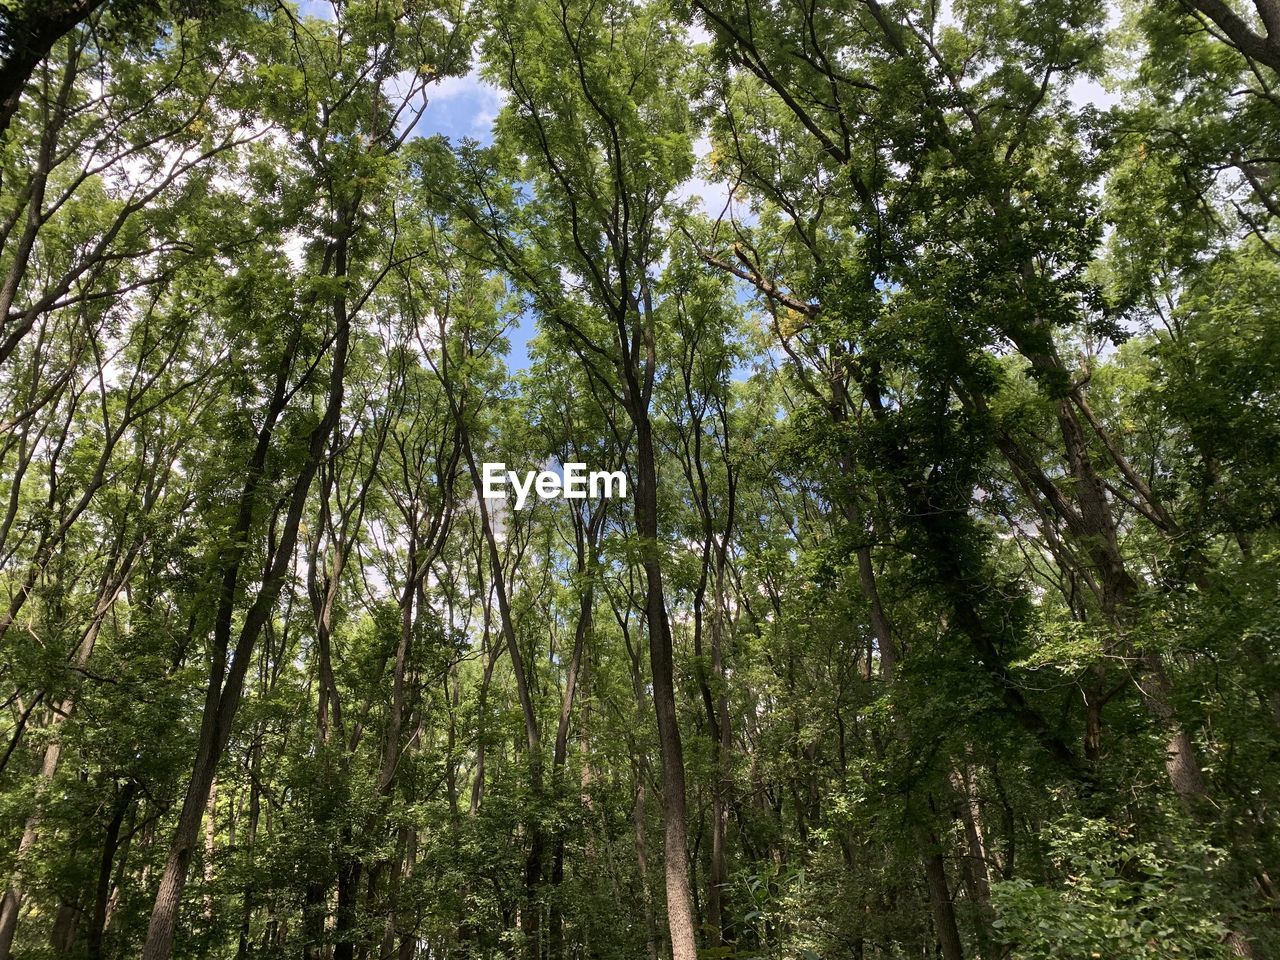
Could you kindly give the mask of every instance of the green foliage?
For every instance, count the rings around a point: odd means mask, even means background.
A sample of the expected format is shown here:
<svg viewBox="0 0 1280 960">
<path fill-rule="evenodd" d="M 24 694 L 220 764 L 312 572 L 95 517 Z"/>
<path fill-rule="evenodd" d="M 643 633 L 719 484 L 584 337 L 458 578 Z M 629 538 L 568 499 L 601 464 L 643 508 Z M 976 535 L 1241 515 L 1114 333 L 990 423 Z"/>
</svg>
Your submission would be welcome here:
<svg viewBox="0 0 1280 960">
<path fill-rule="evenodd" d="M 1213 5 L 1088 0 L 838 3 L 353 0 L 331 3 L 63 1 L 0 6 L 0 480 L 0 958 L 692 958 L 683 929 L 704 958 L 1219 958 L 1276 954 L 1280 783 L 1280 355 L 1276 95 L 1266 53 L 1207 23 Z M 483 463 L 522 471 L 575 463 L 628 474 L 627 499 L 500 502 L 479 495 Z M 422 135 L 479 92 L 501 103 L 481 140 Z"/>
<path fill-rule="evenodd" d="M 993 886 L 994 926 L 1003 942 L 1013 945 L 1012 956 L 1019 958 L 1146 957 L 1220 958 L 1230 956 L 1215 875 L 1222 867 L 1223 853 L 1196 843 L 1170 844 L 1169 840 L 1140 842 L 1108 822 L 1070 818 L 1048 825 L 1040 834 L 1056 882 L 1052 886 L 1021 878 L 998 882 Z"/>
</svg>

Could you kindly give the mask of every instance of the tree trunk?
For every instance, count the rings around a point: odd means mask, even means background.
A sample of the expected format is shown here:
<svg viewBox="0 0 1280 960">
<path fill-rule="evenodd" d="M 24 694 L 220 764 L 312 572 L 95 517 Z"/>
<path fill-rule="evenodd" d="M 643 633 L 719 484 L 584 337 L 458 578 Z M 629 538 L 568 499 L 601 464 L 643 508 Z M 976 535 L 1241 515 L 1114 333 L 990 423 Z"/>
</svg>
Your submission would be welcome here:
<svg viewBox="0 0 1280 960">
<path fill-rule="evenodd" d="M 335 916 L 333 960 L 353 960 L 355 954 L 359 888 L 363 865 L 358 861 L 348 863 L 339 873 L 337 887 L 337 899 Z M 350 841 L 349 834 L 343 840 Z"/>
<path fill-rule="evenodd" d="M 534 798 L 540 801 L 544 793 L 541 737 L 529 679 L 526 673 L 511 611 L 506 579 L 487 503 L 483 496 L 483 485 L 462 410 L 452 391 L 445 358 L 440 366 L 442 381 L 458 426 L 462 448 L 476 492 L 482 530 L 490 554 L 490 571 L 498 602 L 501 629 L 510 658 L 525 726 L 527 755 L 530 766 L 530 788 Z M 538 891 L 542 878 L 544 847 L 543 831 L 535 818 L 527 823 L 530 845 L 525 867 L 525 900 L 520 915 L 528 956 L 533 960 L 539 960 L 541 953 L 540 910 Z"/>
<path fill-rule="evenodd" d="M 657 539 L 657 488 L 655 454 L 651 427 L 646 414 L 636 418 L 637 476 L 635 499 L 636 530 L 640 539 L 646 583 L 646 609 L 653 696 L 657 721 L 663 777 L 664 872 L 666 885 L 668 922 L 673 960 L 697 960 L 687 846 L 686 791 L 682 746 L 675 699 L 672 635 L 665 605 Z"/>
<path fill-rule="evenodd" d="M 136 785 L 131 780 L 121 792 L 115 802 L 104 840 L 95 890 L 92 920 L 86 934 L 86 957 L 90 960 L 103 960 L 103 941 L 106 928 L 114 861 L 119 845 L 120 831 L 131 804 Z"/>
<path fill-rule="evenodd" d="M 194 765 L 151 914 L 141 960 L 170 960 L 181 899 L 204 811 L 218 763 L 230 737 L 253 649 L 274 607 L 291 563 L 308 492 L 341 410 L 350 337 L 350 317 L 347 312 L 345 293 L 338 293 L 333 304 L 336 326 L 333 362 L 324 416 L 310 433 L 306 459 L 292 487 L 285 520 L 261 587 L 245 617 L 228 669 L 226 661 L 234 602 L 237 593 L 239 566 L 245 547 L 237 544 L 223 579 L 210 673 Z M 236 530 L 239 537 L 247 537 L 251 524 L 257 484 L 264 467 L 276 419 L 284 409 L 288 374 L 292 366 L 292 349 L 286 349 L 278 374 L 272 401 L 242 493 Z M 337 244 L 335 276 L 346 277 L 346 232 Z"/>
<path fill-rule="evenodd" d="M 930 847 L 923 852 L 924 869 L 929 902 L 934 922 L 940 954 L 943 960 L 963 960 L 963 951 L 947 881 L 943 856 L 938 847 L 938 840 L 931 832 L 922 830 L 922 839 Z"/>
<path fill-rule="evenodd" d="M 56 912 L 49 939 L 50 946 L 55 954 L 63 955 L 72 952 L 75 940 L 75 932 L 82 910 L 78 903 L 62 902 Z"/>
<path fill-rule="evenodd" d="M 260 749 L 256 736 L 250 759 L 250 774 L 246 847 L 251 860 L 255 852 L 260 814 L 259 779 L 261 766 Z M 250 930 L 255 898 L 252 881 L 246 880 L 242 893 L 242 909 L 237 951 L 237 960 L 246 960 L 250 950 Z"/>
</svg>

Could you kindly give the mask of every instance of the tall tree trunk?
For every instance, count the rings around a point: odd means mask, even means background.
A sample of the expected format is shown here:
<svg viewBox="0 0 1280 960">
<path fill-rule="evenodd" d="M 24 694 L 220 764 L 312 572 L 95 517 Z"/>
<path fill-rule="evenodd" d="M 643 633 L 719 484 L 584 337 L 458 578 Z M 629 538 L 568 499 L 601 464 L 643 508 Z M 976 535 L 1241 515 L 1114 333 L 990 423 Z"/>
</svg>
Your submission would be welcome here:
<svg viewBox="0 0 1280 960">
<path fill-rule="evenodd" d="M 727 897 L 729 879 L 727 834 L 733 786 L 731 767 L 732 733 L 724 653 L 724 642 L 727 629 L 727 599 L 725 595 L 725 569 L 727 565 L 728 541 L 732 519 L 727 525 L 717 559 L 712 627 L 712 673 L 717 681 L 716 703 L 719 720 L 718 728 L 717 773 L 712 809 L 712 866 L 710 882 L 716 894 L 720 922 L 716 932 L 720 946 L 733 938 L 725 935 L 729 920 Z"/>
<path fill-rule="evenodd" d="M 79 903 L 65 901 L 59 904 L 50 933 L 49 944 L 56 956 L 68 954 L 72 951 L 75 940 L 75 933 L 82 910 Z"/>
<path fill-rule="evenodd" d="M 931 911 L 943 960 L 963 960 L 963 951 L 953 905 L 949 892 L 939 840 L 931 827 L 921 824 L 916 830 Z M 894 683 L 900 652 L 891 623 L 882 603 L 869 547 L 864 545 L 857 549 L 860 590 L 869 607 L 871 624 L 881 658 L 881 674 L 888 684 Z M 856 501 L 849 500 L 844 506 L 846 518 L 862 536 L 865 523 L 862 512 Z M 891 720 L 895 734 L 904 739 L 908 731 L 903 729 L 900 719 L 895 715 Z"/>
<path fill-rule="evenodd" d="M 11 879 L 0 904 L 0 960 L 6 960 L 10 957 L 23 897 L 23 887 L 16 876 Z M 19 865 L 36 841 L 40 819 L 38 812 L 34 811 L 28 817 L 19 845 L 17 858 Z M 46 747 L 40 773 L 39 783 L 46 784 L 51 780 L 56 770 L 61 746 L 60 742 L 54 738 Z M 55 713 L 54 724 L 66 714 Z M 36 801 L 40 802 L 38 795 Z"/>
<path fill-rule="evenodd" d="M 95 889 L 92 918 L 86 933 L 86 957 L 90 960 L 102 960 L 104 935 L 106 930 L 113 868 L 116 854 L 119 847 L 120 831 L 131 805 L 137 785 L 131 780 L 121 791 L 114 802 L 103 845 Z"/>
<path fill-rule="evenodd" d="M 668 922 L 673 960 L 695 960 L 697 952 L 688 859 L 684 760 L 675 698 L 672 636 L 665 603 L 658 543 L 656 463 L 652 432 L 647 413 L 633 414 L 637 446 L 637 478 L 635 494 L 635 524 L 641 543 L 642 563 L 646 578 L 646 613 L 653 692 L 663 773 L 663 803 L 664 863 Z"/>
<path fill-rule="evenodd" d="M 982 810 L 972 772 L 966 767 L 960 767 L 953 775 L 953 782 L 961 798 L 961 817 L 964 828 L 968 853 L 967 861 L 971 866 L 976 901 L 986 909 L 990 903 L 990 876 L 986 846 L 982 823 Z"/>
<path fill-rule="evenodd" d="M 358 859 L 347 863 L 340 869 L 337 884 L 337 898 L 335 914 L 333 960 L 353 960 L 355 954 L 359 888 L 363 865 Z M 344 843 L 352 840 L 349 832 L 344 832 Z"/>
<path fill-rule="evenodd" d="M 257 596 L 247 612 L 229 666 L 226 662 L 234 604 L 239 584 L 239 567 L 246 545 L 237 542 L 223 580 L 208 683 L 195 760 L 154 903 L 141 960 L 170 960 L 180 904 L 206 803 L 220 758 L 229 740 L 253 650 L 283 586 L 293 554 L 308 492 L 341 411 L 350 338 L 350 323 L 345 292 L 338 293 L 332 302 L 336 324 L 333 361 L 324 415 L 310 433 L 305 459 L 293 486 L 278 541 Z M 276 421 L 287 401 L 287 378 L 292 367 L 293 349 L 285 350 L 271 404 L 241 496 L 236 535 L 246 539 L 250 529 L 258 482 L 264 468 Z M 335 249 L 335 277 L 347 277 L 347 243 L 350 227 L 348 222 Z"/>
<path fill-rule="evenodd" d="M 259 782 L 261 767 L 261 753 L 259 742 L 261 735 L 261 727 L 254 741 L 250 758 L 250 773 L 246 848 L 251 860 L 256 850 L 261 807 Z M 246 879 L 242 894 L 242 908 L 239 936 L 236 956 L 238 960 L 246 960 L 250 950 L 250 933 L 252 917 L 255 904 L 255 890 L 252 882 Z"/>
<path fill-rule="evenodd" d="M 216 777 L 210 789 L 204 823 L 204 859 L 203 864 L 206 889 L 204 899 L 203 915 L 207 923 L 213 920 L 214 904 L 210 887 L 214 879 L 215 873 L 214 859 L 216 851 L 217 782 Z"/>
<path fill-rule="evenodd" d="M 929 845 L 922 853 L 928 898 L 934 922 L 940 954 L 943 960 L 963 960 L 963 950 L 947 880 L 944 861 L 937 839 L 930 831 L 921 830 L 924 842 Z"/>
<path fill-rule="evenodd" d="M 592 630 L 595 593 L 595 581 L 598 558 L 597 540 L 608 508 L 602 505 L 587 523 L 583 523 L 580 515 L 575 515 L 576 565 L 578 576 L 584 577 L 573 644 L 562 698 L 553 751 L 553 770 L 552 777 L 555 796 L 559 798 L 565 789 L 564 770 L 566 764 L 572 712 L 584 664 L 586 641 Z M 552 896 L 549 923 L 549 951 L 553 960 L 562 960 L 564 954 L 563 933 L 563 910 L 560 900 L 559 888 L 564 879 L 565 841 L 562 829 L 557 831 L 553 843 L 551 876 Z"/>
</svg>

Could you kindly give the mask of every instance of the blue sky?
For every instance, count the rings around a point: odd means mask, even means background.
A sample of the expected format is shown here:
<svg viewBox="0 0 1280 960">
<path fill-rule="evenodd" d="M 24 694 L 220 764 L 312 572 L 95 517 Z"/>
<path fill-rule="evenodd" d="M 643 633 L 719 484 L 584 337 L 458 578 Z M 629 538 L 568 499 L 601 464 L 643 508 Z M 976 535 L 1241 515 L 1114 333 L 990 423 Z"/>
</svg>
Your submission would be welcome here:
<svg viewBox="0 0 1280 960">
<path fill-rule="evenodd" d="M 434 85 L 429 92 L 429 102 L 425 113 L 417 127 L 417 132 L 424 136 L 441 134 L 456 142 L 464 138 L 470 138 L 485 143 L 491 142 L 493 123 L 503 103 L 503 93 L 480 78 L 475 69 L 464 76 L 447 78 Z"/>
</svg>

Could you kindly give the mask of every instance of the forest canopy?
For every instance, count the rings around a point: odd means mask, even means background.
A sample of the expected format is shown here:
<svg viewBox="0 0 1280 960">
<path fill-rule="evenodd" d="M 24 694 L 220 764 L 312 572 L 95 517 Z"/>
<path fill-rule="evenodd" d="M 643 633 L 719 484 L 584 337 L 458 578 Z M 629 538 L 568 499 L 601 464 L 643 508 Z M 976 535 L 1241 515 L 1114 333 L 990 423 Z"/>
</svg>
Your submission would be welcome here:
<svg viewBox="0 0 1280 960">
<path fill-rule="evenodd" d="M 0 20 L 0 958 L 816 960 L 1153 960 L 1280 956 L 1280 31 L 1277 0 L 3 0 Z M 626 481 L 585 496 L 484 497 L 497 465 L 519 477 L 583 470 Z"/>
</svg>

